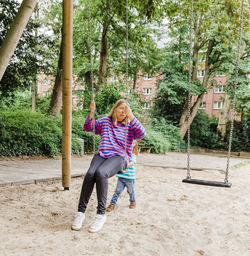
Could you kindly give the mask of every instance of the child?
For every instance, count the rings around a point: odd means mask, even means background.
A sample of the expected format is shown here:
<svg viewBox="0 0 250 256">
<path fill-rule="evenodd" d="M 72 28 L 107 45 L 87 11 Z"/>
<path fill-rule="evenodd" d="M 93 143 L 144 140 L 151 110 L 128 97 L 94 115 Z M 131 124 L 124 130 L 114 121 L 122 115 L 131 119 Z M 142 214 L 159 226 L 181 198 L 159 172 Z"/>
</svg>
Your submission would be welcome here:
<svg viewBox="0 0 250 256">
<path fill-rule="evenodd" d="M 115 192 L 111 200 L 110 204 L 105 211 L 109 212 L 113 211 L 115 207 L 117 201 L 120 195 L 123 191 L 126 186 L 127 190 L 127 191 L 130 197 L 130 203 L 129 208 L 133 210 L 136 206 L 134 191 L 135 171 L 136 156 L 138 155 L 138 144 L 136 140 L 134 140 L 132 145 L 133 145 L 132 157 L 131 158 L 130 162 L 128 163 L 128 167 L 125 172 L 121 174 L 117 174 L 118 180 L 117 179 L 117 184 Z"/>
</svg>

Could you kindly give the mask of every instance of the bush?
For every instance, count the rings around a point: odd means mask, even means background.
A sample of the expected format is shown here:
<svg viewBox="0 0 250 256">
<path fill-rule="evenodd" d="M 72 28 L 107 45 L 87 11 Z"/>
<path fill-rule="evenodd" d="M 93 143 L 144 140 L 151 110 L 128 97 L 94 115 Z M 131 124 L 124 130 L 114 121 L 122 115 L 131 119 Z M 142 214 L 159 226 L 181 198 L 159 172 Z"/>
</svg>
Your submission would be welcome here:
<svg viewBox="0 0 250 256">
<path fill-rule="evenodd" d="M 0 109 L 6 111 L 10 110 L 15 111 L 22 111 L 26 110 L 29 111 L 32 107 L 32 96 L 30 92 L 31 91 L 25 90 L 27 91 L 17 91 L 11 96 L 1 99 L 0 105 Z M 42 113 L 47 113 L 47 111 L 49 107 L 50 99 L 52 97 L 42 97 L 44 98 L 37 97 L 36 102 L 36 111 L 38 111 Z"/>
<path fill-rule="evenodd" d="M 85 117 L 78 115 L 74 115 L 72 119 L 72 136 L 74 136 L 76 138 L 80 138 L 84 140 L 84 151 L 87 152 L 93 152 L 93 133 L 87 132 L 84 130 L 83 129 L 84 122 L 86 117 Z M 95 150 L 97 150 L 99 146 L 100 138 L 100 136 L 99 135 L 95 135 Z"/>
<path fill-rule="evenodd" d="M 152 126 L 148 126 L 146 129 L 147 136 L 143 139 L 145 143 L 145 145 L 152 148 L 151 152 L 154 153 L 165 153 L 170 149 L 171 145 L 171 144 L 167 138 L 165 138 L 163 134 L 159 131 L 154 130 Z"/>
<path fill-rule="evenodd" d="M 158 118 L 160 119 L 153 119 L 152 122 L 152 126 L 154 130 L 159 131 L 163 134 L 166 139 L 170 142 L 170 146 L 169 150 L 176 151 L 181 151 L 184 149 L 186 149 L 186 145 L 184 140 L 181 139 L 180 134 L 180 129 L 163 118 Z"/>
<path fill-rule="evenodd" d="M 0 113 L 0 155 L 3 156 L 35 155 L 42 155 L 53 156 L 59 154 L 61 151 L 61 140 L 62 134 L 60 124 L 57 119 L 51 119 L 42 114 L 37 112 L 27 111 L 18 111 L 14 112 L 10 111 L 5 111 Z"/>
<path fill-rule="evenodd" d="M 219 149 L 223 148 L 223 144 L 219 142 L 221 141 L 221 139 L 217 134 L 217 126 L 218 122 L 216 118 L 209 118 L 209 116 L 205 113 L 199 110 L 193 121 L 190 128 L 190 142 L 192 146 L 197 146 L 206 148 L 215 149 L 215 148 Z M 187 132 L 185 138 L 186 140 L 187 138 Z"/>
<path fill-rule="evenodd" d="M 250 152 L 250 120 L 245 120 L 241 122 L 239 122 L 235 121 L 234 124 L 233 136 L 232 143 L 232 151 L 237 152 L 243 151 Z M 225 147 L 226 151 L 228 149 L 228 145 L 230 133 L 231 122 L 229 121 L 227 124 L 227 128 L 225 142 L 226 143 Z"/>
<path fill-rule="evenodd" d="M 221 136 L 217 131 L 218 120 L 215 118 L 209 118 L 209 116 L 203 112 L 198 112 L 194 120 L 191 125 L 190 131 L 191 139 L 191 145 L 211 149 L 224 150 L 228 150 L 228 146 L 230 133 L 231 120 L 227 124 L 226 135 L 223 141 Z M 230 150 L 237 152 L 241 151 L 245 151 L 250 152 L 250 120 L 245 120 L 241 122 L 234 121 L 234 127 L 232 143 L 232 149 Z M 187 139 L 187 134 L 184 138 Z"/>
</svg>

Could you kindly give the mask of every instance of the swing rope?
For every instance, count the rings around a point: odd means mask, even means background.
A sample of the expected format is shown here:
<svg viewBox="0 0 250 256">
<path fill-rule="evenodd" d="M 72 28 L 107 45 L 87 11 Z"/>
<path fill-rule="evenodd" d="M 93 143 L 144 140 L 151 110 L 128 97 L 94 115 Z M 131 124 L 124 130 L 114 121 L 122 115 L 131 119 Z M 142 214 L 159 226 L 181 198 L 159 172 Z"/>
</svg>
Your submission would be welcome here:
<svg viewBox="0 0 250 256">
<path fill-rule="evenodd" d="M 190 126 L 191 104 L 191 89 L 192 55 L 192 39 L 193 17 L 193 0 L 191 0 L 190 13 L 190 22 L 189 35 L 190 39 L 189 46 L 189 74 L 188 97 L 188 136 L 187 163 L 187 175 L 183 182 L 196 184 L 214 186 L 231 187 L 231 183 L 228 182 L 229 169 L 229 165 L 231 154 L 231 150 L 233 134 L 234 123 L 234 119 L 236 104 L 236 94 L 238 82 L 239 61 L 240 59 L 240 50 L 242 34 L 243 20 L 243 12 L 244 0 L 241 1 L 241 7 L 240 24 L 238 42 L 238 48 L 236 60 L 234 89 L 233 106 L 230 117 L 231 121 L 230 133 L 228 149 L 227 163 L 224 182 L 208 181 L 192 179 L 190 171 Z"/>
<path fill-rule="evenodd" d="M 90 54 L 89 57 L 90 62 L 91 80 L 91 102 L 94 101 L 95 101 L 95 90 L 93 80 L 93 69 L 92 52 L 92 39 L 91 22 L 91 11 L 90 0 L 88 0 L 88 28 L 89 36 L 88 41 Z M 95 155 L 95 110 L 92 117 L 93 129 L 93 152 Z"/>
</svg>

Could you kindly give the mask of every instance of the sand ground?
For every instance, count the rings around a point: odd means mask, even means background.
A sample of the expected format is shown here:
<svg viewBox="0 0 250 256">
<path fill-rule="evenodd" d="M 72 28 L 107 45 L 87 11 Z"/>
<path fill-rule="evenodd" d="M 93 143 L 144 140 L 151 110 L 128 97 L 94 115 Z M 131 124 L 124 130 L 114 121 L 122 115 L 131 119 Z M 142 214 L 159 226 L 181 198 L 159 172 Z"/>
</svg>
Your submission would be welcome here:
<svg viewBox="0 0 250 256">
<path fill-rule="evenodd" d="M 95 214 L 96 208 L 96 193 L 94 192 L 89 203 L 84 224 L 80 231 L 72 231 L 70 227 L 77 207 L 82 182 L 82 178 L 73 178 L 71 191 L 63 191 L 60 183 L 46 183 L 26 185 L 0 187 L 0 255 L 37 256 L 71 256 L 109 255 L 113 256 L 124 255 L 149 256 L 147 255 L 175 256 L 179 255 L 184 256 L 206 255 L 213 256 L 250 256 L 250 161 L 243 161 L 230 170 L 230 180 L 233 184 L 231 188 L 220 188 L 187 184 L 180 182 L 186 176 L 186 170 L 180 169 L 148 166 L 141 164 L 137 164 L 135 189 L 137 205 L 136 209 L 129 209 L 128 195 L 125 190 L 119 200 L 115 211 L 107 214 L 107 220 L 102 230 L 98 233 L 89 233 L 88 228 Z M 192 171 L 193 177 L 212 180 L 225 180 L 222 171 L 208 170 L 206 171 Z M 109 187 L 108 202 L 111 198 L 116 184 L 116 177 L 111 177 L 109 181 Z M 154 155 L 146 155 L 146 160 L 152 164 L 156 161 Z"/>
</svg>

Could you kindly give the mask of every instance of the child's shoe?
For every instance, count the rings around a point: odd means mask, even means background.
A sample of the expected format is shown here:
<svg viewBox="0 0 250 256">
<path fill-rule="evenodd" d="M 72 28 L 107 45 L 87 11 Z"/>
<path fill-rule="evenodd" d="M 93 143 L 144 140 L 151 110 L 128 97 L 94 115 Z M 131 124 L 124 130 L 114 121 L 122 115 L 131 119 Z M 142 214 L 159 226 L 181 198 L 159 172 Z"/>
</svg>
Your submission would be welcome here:
<svg viewBox="0 0 250 256">
<path fill-rule="evenodd" d="M 136 202 L 130 202 L 129 208 L 132 209 L 136 208 Z"/>
<path fill-rule="evenodd" d="M 109 205 L 106 209 L 107 212 L 110 212 L 114 210 L 115 206 L 116 205 L 110 204 Z"/>
</svg>

